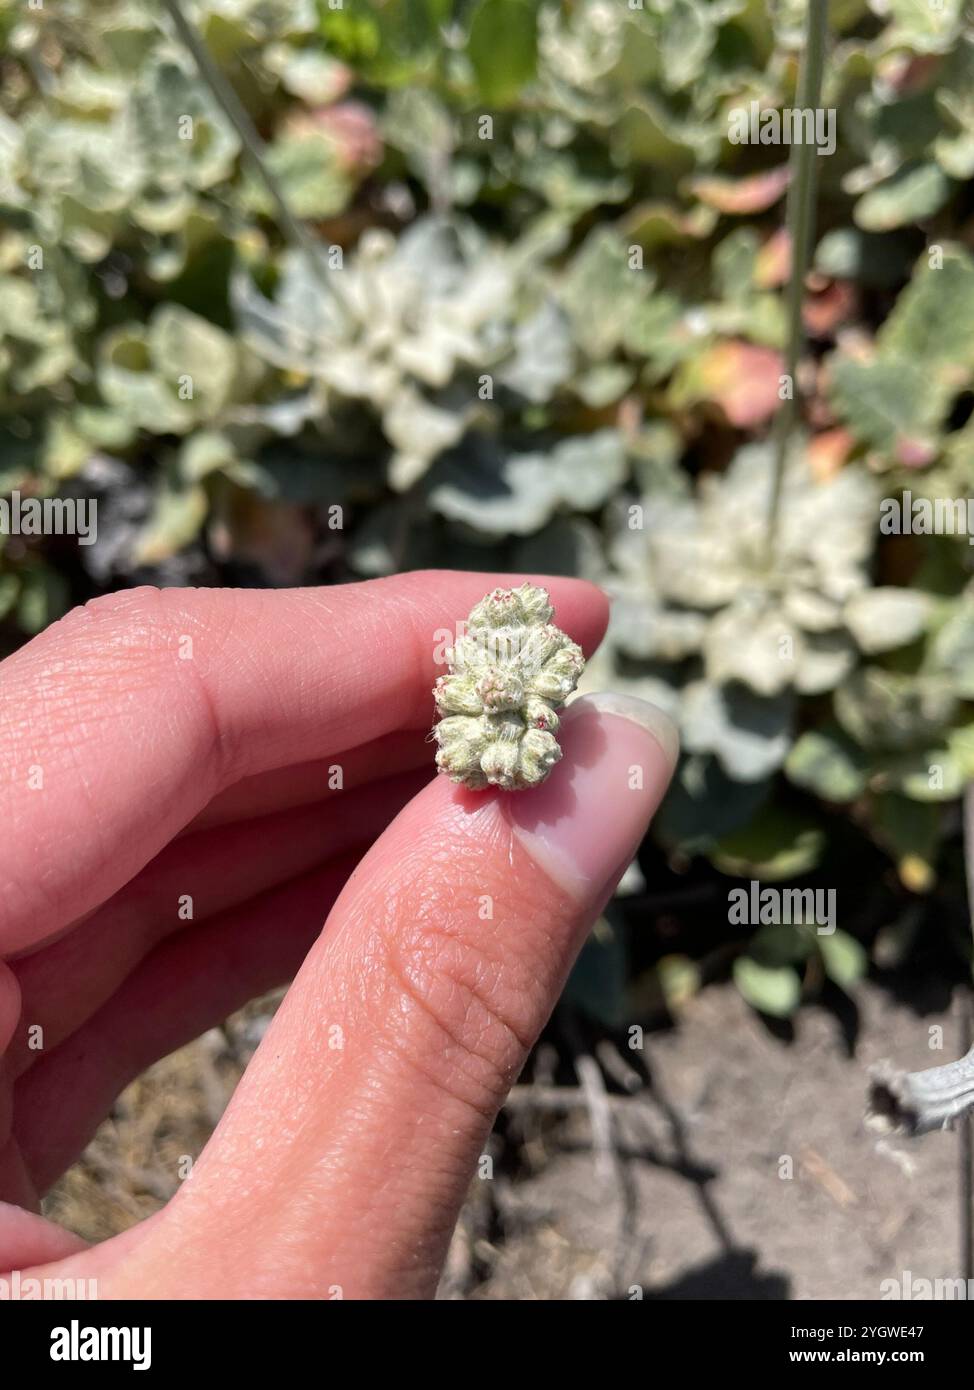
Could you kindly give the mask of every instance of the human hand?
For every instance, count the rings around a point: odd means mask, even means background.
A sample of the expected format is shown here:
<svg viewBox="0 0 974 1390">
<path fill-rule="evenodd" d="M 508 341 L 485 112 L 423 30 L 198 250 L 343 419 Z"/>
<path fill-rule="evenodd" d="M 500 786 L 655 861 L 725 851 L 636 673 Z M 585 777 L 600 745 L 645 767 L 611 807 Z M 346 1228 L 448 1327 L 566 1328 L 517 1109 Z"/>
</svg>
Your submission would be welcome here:
<svg viewBox="0 0 974 1390">
<path fill-rule="evenodd" d="M 560 734 L 565 756 L 546 785 L 524 793 L 470 792 L 434 775 L 430 743 L 436 638 L 506 576 L 427 572 L 319 590 L 129 590 L 75 610 L 0 666 L 0 816 L 3 832 L 0 927 L 0 1270 L 47 1278 L 96 1279 L 100 1298 L 421 1297 L 433 1295 L 455 1220 L 494 1117 L 553 1007 L 578 949 L 634 852 L 671 776 L 676 732 L 654 707 L 615 696 L 587 697 L 567 707 Z M 38 1197 L 79 1154 L 120 1090 L 146 1067 L 290 976 L 294 981 L 193 1173 L 161 1212 L 94 1248 L 36 1214 Z M 547 579 L 558 622 L 589 653 L 604 633 L 607 605 L 599 590 L 579 580 Z"/>
</svg>

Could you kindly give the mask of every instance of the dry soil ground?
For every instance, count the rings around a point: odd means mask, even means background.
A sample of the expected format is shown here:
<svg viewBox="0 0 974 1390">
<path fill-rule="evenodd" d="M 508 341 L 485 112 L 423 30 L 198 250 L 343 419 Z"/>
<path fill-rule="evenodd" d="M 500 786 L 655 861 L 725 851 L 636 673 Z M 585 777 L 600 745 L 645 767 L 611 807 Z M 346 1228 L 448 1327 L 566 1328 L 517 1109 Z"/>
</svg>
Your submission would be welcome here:
<svg viewBox="0 0 974 1390">
<path fill-rule="evenodd" d="M 527 1300 L 643 1297 L 657 1299 L 879 1299 L 886 1280 L 953 1278 L 958 1275 L 958 1135 L 938 1133 L 917 1141 L 880 1141 L 862 1125 L 867 1065 L 886 1056 L 915 1069 L 946 1060 L 957 1051 L 957 1028 L 943 988 L 912 988 L 905 1003 L 877 984 L 865 983 L 858 992 L 858 1026 L 821 1007 L 804 1008 L 791 1038 L 776 1035 L 750 1011 L 730 984 L 710 987 L 690 1003 L 676 1028 L 648 1035 L 642 1060 L 651 1082 L 632 1097 L 610 1083 L 613 1151 L 600 1154 L 592 1146 L 592 1117 L 580 1094 L 520 1086 L 491 1141 L 493 1178 L 474 1180 L 441 1289 L 442 1297 Z M 126 1091 L 84 1155 L 48 1198 L 48 1211 L 87 1238 L 105 1238 L 155 1209 L 177 1187 L 180 1159 L 199 1152 L 260 1036 L 273 1002 L 264 1001 L 159 1064 Z M 930 1054 L 928 1028 L 944 1024 L 944 1052 Z"/>
</svg>

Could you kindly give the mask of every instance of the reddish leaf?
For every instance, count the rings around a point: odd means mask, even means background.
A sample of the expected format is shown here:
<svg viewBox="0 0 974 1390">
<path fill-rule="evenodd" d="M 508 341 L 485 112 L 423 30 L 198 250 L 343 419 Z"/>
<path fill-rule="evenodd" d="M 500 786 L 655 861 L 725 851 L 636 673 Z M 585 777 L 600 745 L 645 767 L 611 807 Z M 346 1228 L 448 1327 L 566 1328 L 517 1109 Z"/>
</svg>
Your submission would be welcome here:
<svg viewBox="0 0 974 1390">
<path fill-rule="evenodd" d="M 826 281 L 824 288 L 805 297 L 802 313 L 804 326 L 810 336 L 816 338 L 832 337 L 840 326 L 850 321 L 857 307 L 857 297 L 856 288 L 852 282 L 847 280 Z"/>
<path fill-rule="evenodd" d="M 767 290 L 783 286 L 789 278 L 791 267 L 791 246 L 789 232 L 782 226 L 764 244 L 758 253 L 755 265 L 754 282 L 757 288 Z"/>
<path fill-rule="evenodd" d="M 719 176 L 706 176 L 691 180 L 690 189 L 699 200 L 723 213 L 735 215 L 744 215 L 764 211 L 778 201 L 787 189 L 790 179 L 790 167 L 786 164 L 764 172 L 739 179 L 732 179 Z"/>
<path fill-rule="evenodd" d="M 822 432 L 813 437 L 807 446 L 807 459 L 812 473 L 818 481 L 825 482 L 836 475 L 842 468 L 853 446 L 854 441 L 851 432 L 841 426 Z"/>
<path fill-rule="evenodd" d="M 772 349 L 737 340 L 718 342 L 706 350 L 691 364 L 676 388 L 676 395 L 686 400 L 708 400 L 720 405 L 730 424 L 740 429 L 749 429 L 767 420 L 778 409 L 780 378 L 784 370 L 783 354 Z"/>
</svg>

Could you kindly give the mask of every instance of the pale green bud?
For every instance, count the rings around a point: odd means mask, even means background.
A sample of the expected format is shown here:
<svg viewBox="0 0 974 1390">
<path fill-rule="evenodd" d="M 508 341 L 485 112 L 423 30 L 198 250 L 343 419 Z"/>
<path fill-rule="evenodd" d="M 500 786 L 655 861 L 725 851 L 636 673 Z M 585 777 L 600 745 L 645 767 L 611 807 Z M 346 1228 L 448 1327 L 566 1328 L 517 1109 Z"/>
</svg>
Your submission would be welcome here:
<svg viewBox="0 0 974 1390">
<path fill-rule="evenodd" d="M 542 783 L 563 754 L 555 736 L 560 723 L 556 711 L 573 692 L 585 663 L 581 649 L 550 621 L 554 613 L 546 590 L 527 584 L 512 590 L 495 590 L 475 606 L 466 622 L 467 631 L 448 654 L 449 674 L 439 678 L 433 691 L 440 719 L 433 732 L 439 746 L 436 758 L 438 769 L 473 790 L 493 785 L 509 790 L 524 789 Z"/>
</svg>

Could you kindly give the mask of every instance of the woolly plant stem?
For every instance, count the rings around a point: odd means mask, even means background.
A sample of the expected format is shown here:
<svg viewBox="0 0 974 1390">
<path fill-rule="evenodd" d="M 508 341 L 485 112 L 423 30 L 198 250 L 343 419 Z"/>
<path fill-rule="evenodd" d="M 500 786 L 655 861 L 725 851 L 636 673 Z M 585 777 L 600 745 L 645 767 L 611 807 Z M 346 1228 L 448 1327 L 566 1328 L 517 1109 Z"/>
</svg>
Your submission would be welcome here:
<svg viewBox="0 0 974 1390">
<path fill-rule="evenodd" d="M 960 1123 L 959 1165 L 961 1218 L 959 1224 L 962 1275 L 967 1282 L 974 1278 L 974 1124 L 969 1112 Z M 969 915 L 974 931 L 974 783 L 970 782 L 966 786 L 962 804 L 963 842 Z M 972 993 L 970 984 L 962 1000 L 963 1046 L 970 1048 L 972 1041 Z M 974 970 L 974 955 L 972 955 L 972 970 Z"/>
<path fill-rule="evenodd" d="M 202 77 L 225 114 L 236 130 L 256 172 L 265 185 L 277 210 L 280 226 L 288 240 L 304 253 L 317 280 L 342 304 L 342 298 L 333 277 L 327 275 L 321 263 L 319 247 L 300 220 L 293 214 L 276 176 L 271 172 L 266 160 L 266 148 L 256 128 L 233 88 L 211 57 L 200 37 L 184 16 L 177 0 L 162 0 L 179 38 L 191 55 Z"/>
<path fill-rule="evenodd" d="M 799 141 L 792 146 L 790 165 L 791 175 L 786 208 L 786 219 L 791 251 L 791 268 L 786 297 L 787 335 L 785 369 L 791 391 L 779 408 L 775 423 L 771 494 L 768 514 L 767 549 L 769 558 L 774 548 L 788 450 L 797 414 L 797 370 L 804 339 L 802 319 L 803 292 L 814 232 L 818 150 L 814 141 Z M 804 52 L 800 67 L 796 104 L 800 110 L 817 111 L 820 98 L 827 30 L 827 0 L 807 0 L 804 33 Z"/>
<path fill-rule="evenodd" d="M 873 1067 L 867 1120 L 874 1128 L 914 1136 L 951 1126 L 974 1109 L 974 1046 L 962 1058 L 941 1066 L 909 1074 L 886 1063 Z M 969 903 L 974 913 L 974 784 L 969 784 L 964 795 L 964 844 Z"/>
<path fill-rule="evenodd" d="M 873 1069 L 867 1120 L 872 1127 L 887 1132 L 916 1136 L 935 1130 L 948 1128 L 974 1108 L 974 1047 L 964 1057 L 945 1065 L 909 1074 L 886 1063 Z"/>
</svg>

